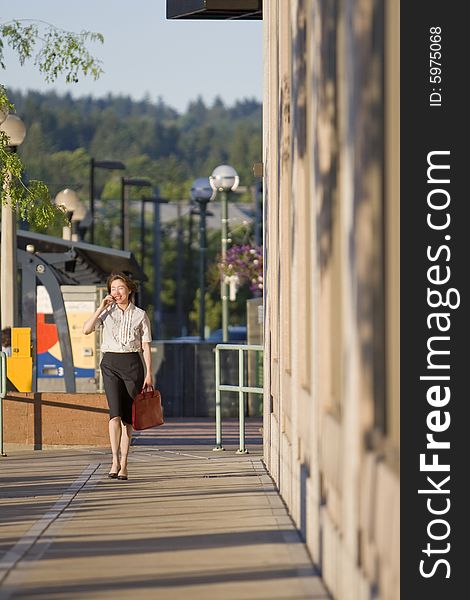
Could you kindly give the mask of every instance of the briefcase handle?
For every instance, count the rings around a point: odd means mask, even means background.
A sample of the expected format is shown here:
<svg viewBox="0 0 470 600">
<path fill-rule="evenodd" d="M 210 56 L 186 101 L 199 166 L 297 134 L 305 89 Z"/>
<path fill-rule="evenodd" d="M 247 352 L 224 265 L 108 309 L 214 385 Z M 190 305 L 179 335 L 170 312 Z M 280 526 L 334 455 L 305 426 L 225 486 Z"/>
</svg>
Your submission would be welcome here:
<svg viewBox="0 0 470 600">
<path fill-rule="evenodd" d="M 145 395 L 153 395 L 155 391 L 155 389 L 153 385 L 144 385 L 142 388 L 141 393 Z"/>
</svg>

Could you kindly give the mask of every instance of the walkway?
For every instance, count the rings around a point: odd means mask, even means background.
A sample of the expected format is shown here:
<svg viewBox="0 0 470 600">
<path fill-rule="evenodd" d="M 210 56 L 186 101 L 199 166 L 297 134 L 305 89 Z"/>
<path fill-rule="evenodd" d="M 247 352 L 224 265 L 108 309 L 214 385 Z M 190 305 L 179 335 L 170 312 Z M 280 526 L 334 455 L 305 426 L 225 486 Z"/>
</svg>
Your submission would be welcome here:
<svg viewBox="0 0 470 600">
<path fill-rule="evenodd" d="M 0 598 L 29 598 L 39 600 L 157 598 L 161 600 L 189 600 L 328 599 L 327 594 L 261 460 L 260 420 L 250 420 L 247 429 L 248 455 L 237 455 L 236 423 L 224 428 L 224 452 L 212 452 L 214 423 L 207 420 L 170 420 L 164 426 L 138 435 L 131 452 L 128 482 L 107 479 L 110 463 L 107 449 L 12 451 L 0 460 Z"/>
</svg>

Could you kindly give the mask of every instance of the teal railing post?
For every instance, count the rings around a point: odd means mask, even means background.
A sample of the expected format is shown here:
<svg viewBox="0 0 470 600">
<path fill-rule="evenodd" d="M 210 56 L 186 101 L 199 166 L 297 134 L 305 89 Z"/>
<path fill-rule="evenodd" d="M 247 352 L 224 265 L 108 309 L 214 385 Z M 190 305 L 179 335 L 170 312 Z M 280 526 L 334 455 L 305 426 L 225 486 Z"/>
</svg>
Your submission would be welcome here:
<svg viewBox="0 0 470 600">
<path fill-rule="evenodd" d="M 215 352 L 215 368 L 216 390 L 216 403 L 215 408 L 216 430 L 216 446 L 212 449 L 215 451 L 223 451 L 222 440 L 221 413 L 221 401 L 220 378 L 220 350 L 216 345 Z"/>
<path fill-rule="evenodd" d="M 244 386 L 244 352 L 242 348 L 238 348 L 239 358 L 238 364 L 239 368 L 239 381 L 238 383 L 239 391 L 239 448 L 236 453 L 242 453 L 244 454 L 249 453 L 245 447 L 245 395 L 243 390 Z"/>
<path fill-rule="evenodd" d="M 7 456 L 4 452 L 3 441 L 3 399 L 6 394 L 7 379 L 6 372 L 6 354 L 2 351 L 0 354 L 0 452 L 1 456 Z"/>
<path fill-rule="evenodd" d="M 248 451 L 245 446 L 245 393 L 263 394 L 263 387 L 244 385 L 244 351 L 263 351 L 263 346 L 252 344 L 222 344 L 215 346 L 215 369 L 216 391 L 216 404 L 215 408 L 216 424 L 216 447 L 212 450 L 225 450 L 222 446 L 221 415 L 221 392 L 237 392 L 239 396 L 239 437 L 240 441 L 237 453 L 241 453 L 246 454 Z M 238 385 L 221 384 L 220 363 L 220 350 L 234 351 L 238 350 Z"/>
</svg>

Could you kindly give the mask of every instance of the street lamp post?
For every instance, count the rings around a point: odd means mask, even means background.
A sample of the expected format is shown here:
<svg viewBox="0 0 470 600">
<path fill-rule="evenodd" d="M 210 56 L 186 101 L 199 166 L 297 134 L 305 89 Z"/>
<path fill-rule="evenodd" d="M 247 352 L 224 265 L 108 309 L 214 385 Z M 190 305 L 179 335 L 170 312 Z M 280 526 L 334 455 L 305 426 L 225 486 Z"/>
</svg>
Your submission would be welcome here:
<svg viewBox="0 0 470 600">
<path fill-rule="evenodd" d="M 191 308 L 191 290 L 192 288 L 191 283 L 193 279 L 193 254 L 192 250 L 193 236 L 193 216 L 199 216 L 201 219 L 201 211 L 197 208 L 191 208 L 189 212 L 188 229 L 188 239 L 186 252 L 185 279 L 185 301 L 184 312 L 186 317 L 185 326 L 186 332 L 189 331 L 190 324 L 189 319 L 189 315 Z M 214 216 L 214 213 L 209 210 L 205 210 L 205 218 Z"/>
<path fill-rule="evenodd" d="M 86 212 L 86 208 L 76 192 L 72 189 L 66 188 L 58 193 L 55 198 L 55 204 L 64 207 L 69 221 L 69 225 L 63 225 L 63 239 L 74 241 L 79 241 L 78 230 L 78 223 L 84 219 Z"/>
<path fill-rule="evenodd" d="M 121 177 L 121 250 L 128 250 L 129 248 L 130 237 L 129 232 L 129 220 L 128 205 L 125 196 L 125 188 L 129 186 L 134 187 L 151 187 L 152 183 L 148 179 L 133 177 Z"/>
<path fill-rule="evenodd" d="M 209 178 L 199 178 L 194 181 L 190 191 L 192 199 L 198 203 L 199 207 L 200 222 L 199 229 L 199 251 L 200 249 L 199 272 L 200 302 L 199 303 L 199 337 L 201 341 L 205 340 L 205 282 L 206 260 L 207 247 L 206 234 L 206 215 L 207 203 L 215 196 L 215 192 L 211 185 Z"/>
<path fill-rule="evenodd" d="M 11 198 L 7 196 L 1 207 L 1 245 L 0 268 L 0 278 L 1 298 L 0 302 L 1 324 L 2 329 L 6 327 L 14 327 L 18 318 L 17 313 L 17 264 L 16 255 L 17 251 L 16 230 L 16 215 L 11 204 Z M 9 139 L 9 152 L 16 152 L 17 148 L 24 140 L 26 133 L 26 129 L 22 120 L 16 115 L 2 113 L 3 121 L 0 125 L 0 129 L 5 132 Z M 9 181 L 11 181 L 11 175 L 7 174 Z"/>
<path fill-rule="evenodd" d="M 123 170 L 127 167 L 120 161 L 112 160 L 103 160 L 99 161 L 92 158 L 90 160 L 90 213 L 91 217 L 90 232 L 90 243 L 94 244 L 94 214 L 95 210 L 94 205 L 94 172 L 96 168 L 106 169 L 111 170 Z"/>
<path fill-rule="evenodd" d="M 153 205 L 153 264 L 154 268 L 153 277 L 153 318 L 154 326 L 153 333 L 156 339 L 160 339 L 162 316 L 161 291 L 161 226 L 160 203 L 156 201 Z M 156 192 L 156 196 L 159 196 L 159 190 L 157 187 Z"/>
<path fill-rule="evenodd" d="M 155 338 L 159 340 L 160 332 L 161 309 L 160 294 L 160 265 L 161 261 L 160 257 L 161 253 L 160 244 L 161 237 L 160 226 L 160 204 L 167 203 L 170 201 L 159 196 L 159 190 L 157 186 L 154 197 L 145 197 L 141 198 L 141 218 L 140 245 L 141 267 L 143 272 L 145 272 L 145 203 L 149 202 L 153 204 L 153 219 L 154 223 L 153 246 L 154 290 L 154 324 L 153 333 Z"/>
<path fill-rule="evenodd" d="M 158 188 L 157 189 L 155 195 L 151 197 L 142 197 L 141 200 L 140 233 L 140 251 L 141 265 L 142 271 L 145 271 L 144 266 L 145 260 L 145 203 L 149 202 L 153 204 L 164 204 L 169 203 L 168 199 L 163 198 L 159 197 Z"/>
<path fill-rule="evenodd" d="M 222 261 L 225 261 L 228 239 L 228 194 L 239 186 L 239 177 L 235 169 L 229 165 L 220 165 L 214 169 L 210 177 L 210 184 L 213 189 L 222 193 L 222 213 L 221 252 Z M 221 284 L 222 316 L 222 325 L 223 341 L 228 343 L 228 285 L 223 278 Z"/>
</svg>

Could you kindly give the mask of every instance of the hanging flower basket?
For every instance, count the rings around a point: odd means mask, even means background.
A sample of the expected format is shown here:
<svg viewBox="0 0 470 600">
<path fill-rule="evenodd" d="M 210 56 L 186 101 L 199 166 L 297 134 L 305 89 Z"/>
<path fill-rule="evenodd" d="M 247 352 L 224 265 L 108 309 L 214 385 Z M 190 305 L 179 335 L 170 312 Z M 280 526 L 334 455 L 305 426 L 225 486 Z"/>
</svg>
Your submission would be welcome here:
<svg viewBox="0 0 470 600">
<path fill-rule="evenodd" d="M 235 299 L 236 290 L 243 284 L 248 284 L 251 292 L 258 294 L 262 293 L 263 287 L 263 254 L 261 246 L 252 246 L 249 244 L 232 246 L 227 250 L 225 260 L 219 263 L 219 269 L 221 277 L 230 286 L 230 299 Z"/>
</svg>

